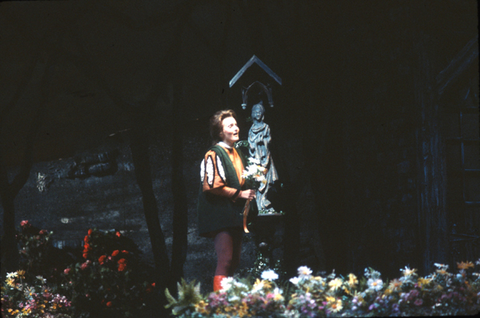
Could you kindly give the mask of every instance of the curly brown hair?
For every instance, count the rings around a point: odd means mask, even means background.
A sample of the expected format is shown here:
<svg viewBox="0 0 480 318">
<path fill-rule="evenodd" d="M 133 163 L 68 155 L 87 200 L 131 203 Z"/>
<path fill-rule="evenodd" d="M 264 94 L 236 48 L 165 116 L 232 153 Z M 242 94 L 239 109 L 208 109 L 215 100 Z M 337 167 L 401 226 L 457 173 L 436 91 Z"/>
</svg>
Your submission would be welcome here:
<svg viewBox="0 0 480 318">
<path fill-rule="evenodd" d="M 212 138 L 213 142 L 214 145 L 223 139 L 220 136 L 220 134 L 223 130 L 223 126 L 222 122 L 225 118 L 232 117 L 236 119 L 236 114 L 233 110 L 229 109 L 227 110 L 221 110 L 216 112 L 210 119 L 210 134 Z"/>
</svg>

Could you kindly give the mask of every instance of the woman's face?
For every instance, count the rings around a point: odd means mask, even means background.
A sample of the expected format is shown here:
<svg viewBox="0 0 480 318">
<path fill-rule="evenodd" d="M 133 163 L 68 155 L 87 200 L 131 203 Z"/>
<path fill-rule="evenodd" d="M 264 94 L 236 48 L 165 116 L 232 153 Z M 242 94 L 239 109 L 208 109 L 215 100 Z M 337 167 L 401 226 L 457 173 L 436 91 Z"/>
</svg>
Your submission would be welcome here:
<svg viewBox="0 0 480 318">
<path fill-rule="evenodd" d="M 233 146 L 233 144 L 239 140 L 239 129 L 236 122 L 235 118 L 231 117 L 226 118 L 222 120 L 223 129 L 220 135 L 220 136 L 224 142 L 231 146 Z"/>
</svg>

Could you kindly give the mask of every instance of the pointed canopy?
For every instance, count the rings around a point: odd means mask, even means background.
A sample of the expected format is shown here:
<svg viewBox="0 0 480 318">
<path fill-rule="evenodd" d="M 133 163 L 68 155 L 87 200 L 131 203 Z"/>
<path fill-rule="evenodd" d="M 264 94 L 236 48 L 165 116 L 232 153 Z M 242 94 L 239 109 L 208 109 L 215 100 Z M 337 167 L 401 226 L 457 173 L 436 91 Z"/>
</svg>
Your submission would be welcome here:
<svg viewBox="0 0 480 318">
<path fill-rule="evenodd" d="M 237 81 L 245 72 L 249 67 L 255 63 L 256 63 L 269 75 L 277 82 L 281 85 L 282 85 L 282 81 L 280 77 L 276 74 L 265 64 L 255 55 L 253 55 L 251 59 L 244 65 L 230 81 L 229 83 L 229 87 L 232 87 Z"/>
</svg>

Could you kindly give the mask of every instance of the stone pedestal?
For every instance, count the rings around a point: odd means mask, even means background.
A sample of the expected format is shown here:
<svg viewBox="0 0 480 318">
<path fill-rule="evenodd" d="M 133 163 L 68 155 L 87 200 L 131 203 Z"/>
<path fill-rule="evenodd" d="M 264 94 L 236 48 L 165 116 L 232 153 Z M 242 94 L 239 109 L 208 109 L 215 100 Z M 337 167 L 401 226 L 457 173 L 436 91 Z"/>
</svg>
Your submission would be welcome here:
<svg viewBox="0 0 480 318">
<path fill-rule="evenodd" d="M 254 235 L 257 251 L 261 253 L 267 262 L 268 267 L 273 269 L 278 261 L 283 262 L 283 247 L 284 225 L 284 215 L 277 213 L 272 214 L 258 215 L 252 225 L 252 231 Z"/>
</svg>

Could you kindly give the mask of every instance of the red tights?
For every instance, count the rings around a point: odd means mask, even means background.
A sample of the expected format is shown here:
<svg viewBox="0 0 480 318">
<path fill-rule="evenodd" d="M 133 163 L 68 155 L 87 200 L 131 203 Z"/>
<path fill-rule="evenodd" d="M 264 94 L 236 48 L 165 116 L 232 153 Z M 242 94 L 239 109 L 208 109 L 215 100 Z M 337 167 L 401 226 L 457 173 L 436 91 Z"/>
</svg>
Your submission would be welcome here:
<svg viewBox="0 0 480 318">
<path fill-rule="evenodd" d="M 239 264 L 241 251 L 242 234 L 241 230 L 233 229 L 228 229 L 217 233 L 214 239 L 214 243 L 217 256 L 217 265 L 215 275 L 232 276 Z"/>
</svg>

